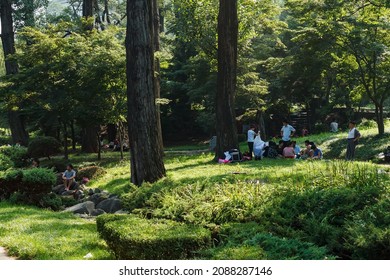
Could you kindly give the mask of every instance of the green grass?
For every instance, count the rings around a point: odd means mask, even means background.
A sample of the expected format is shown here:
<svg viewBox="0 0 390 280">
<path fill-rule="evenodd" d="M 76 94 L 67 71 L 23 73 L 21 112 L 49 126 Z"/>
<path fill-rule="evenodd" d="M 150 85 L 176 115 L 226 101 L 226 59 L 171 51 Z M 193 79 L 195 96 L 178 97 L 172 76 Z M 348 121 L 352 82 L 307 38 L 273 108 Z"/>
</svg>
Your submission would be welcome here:
<svg viewBox="0 0 390 280">
<path fill-rule="evenodd" d="M 268 159 L 231 164 L 215 164 L 211 153 L 177 154 L 167 152 L 164 159 L 167 172 L 167 177 L 153 184 L 145 184 L 140 188 L 130 185 L 128 152 L 122 162 L 118 152 L 106 152 L 102 154 L 102 161 L 97 162 L 95 154 L 71 154 L 69 160 L 65 161 L 60 157 L 42 161 L 43 166 L 71 162 L 77 167 L 87 162 L 95 162 L 107 170 L 106 174 L 88 183 L 89 187 L 98 188 L 123 196 L 134 214 L 164 218 L 205 226 L 214 230 L 219 241 L 215 249 L 204 253 L 205 258 L 227 259 L 236 257 L 242 259 L 283 258 L 283 249 L 292 252 L 285 258 L 318 258 L 322 257 L 359 258 L 359 252 L 351 252 L 352 248 L 362 243 L 359 236 L 345 236 L 357 229 L 369 237 L 371 231 L 358 225 L 360 217 L 368 216 L 366 212 L 378 203 L 382 203 L 389 191 L 383 184 L 389 185 L 388 175 L 377 182 L 377 167 L 389 173 L 390 165 L 377 165 L 366 161 L 375 161 L 375 156 L 389 145 L 389 125 L 385 136 L 377 137 L 375 128 L 360 129 L 363 137 L 357 149 L 357 162 L 349 163 L 332 159 L 343 158 L 345 153 L 345 131 L 336 134 L 326 133 L 296 139 L 301 146 L 307 138 L 317 143 L 323 149 L 325 160 L 316 162 L 308 161 Z M 23 259 L 81 259 L 90 251 L 96 259 L 109 259 L 113 258 L 104 242 L 97 235 L 95 222 L 77 218 L 70 214 L 53 212 L 31 207 L 12 205 L 2 202 L 0 206 L 0 245 L 7 247 L 10 253 Z M 256 233 L 250 231 L 251 226 L 241 227 L 244 238 L 238 238 L 237 233 L 225 234 L 225 227 L 232 223 L 248 224 L 257 223 Z M 198 145 L 172 147 L 170 151 L 201 150 Z M 378 241 L 373 233 L 371 238 L 378 248 L 387 243 L 386 234 Z M 350 242 L 346 249 L 343 244 L 346 239 Z M 244 152 L 247 143 L 241 143 Z M 384 225 L 374 225 L 380 230 Z M 299 250 L 301 244 L 305 250 Z M 375 249 L 370 255 L 375 255 Z"/>
<path fill-rule="evenodd" d="M 0 205 L 0 244 L 8 249 L 8 253 L 21 259 L 52 260 L 81 260 L 87 253 L 92 253 L 94 259 L 111 259 L 113 258 L 109 252 L 105 243 L 98 235 L 96 231 L 96 225 L 94 221 L 78 218 L 71 214 L 67 213 L 58 213 L 27 206 L 13 205 L 3 202 Z"/>
</svg>

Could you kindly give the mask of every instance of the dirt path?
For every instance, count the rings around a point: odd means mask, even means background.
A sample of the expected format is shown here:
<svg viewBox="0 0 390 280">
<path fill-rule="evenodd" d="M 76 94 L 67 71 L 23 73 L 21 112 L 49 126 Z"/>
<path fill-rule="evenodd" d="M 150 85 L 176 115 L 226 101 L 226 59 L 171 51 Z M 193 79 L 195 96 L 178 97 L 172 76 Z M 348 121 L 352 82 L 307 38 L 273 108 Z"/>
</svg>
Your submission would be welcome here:
<svg viewBox="0 0 390 280">
<path fill-rule="evenodd" d="M 13 260 L 16 258 L 9 257 L 6 253 L 5 249 L 2 247 L 0 247 L 0 260 Z"/>
</svg>

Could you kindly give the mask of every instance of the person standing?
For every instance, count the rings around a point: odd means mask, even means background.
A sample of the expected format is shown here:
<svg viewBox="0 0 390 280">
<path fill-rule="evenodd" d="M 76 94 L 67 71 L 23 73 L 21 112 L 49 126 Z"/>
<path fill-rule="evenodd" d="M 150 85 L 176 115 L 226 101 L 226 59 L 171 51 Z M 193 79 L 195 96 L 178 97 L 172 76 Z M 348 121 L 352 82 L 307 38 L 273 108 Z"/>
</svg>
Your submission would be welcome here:
<svg viewBox="0 0 390 280">
<path fill-rule="evenodd" d="M 332 119 L 334 120 L 330 123 L 330 131 L 334 133 L 338 132 L 338 124 L 336 119 Z"/>
<path fill-rule="evenodd" d="M 288 146 L 290 142 L 291 138 L 294 134 L 296 130 L 295 129 L 295 128 L 288 124 L 288 123 L 287 119 L 283 119 L 283 125 L 280 132 L 281 134 L 284 145 L 284 147 Z"/>
<path fill-rule="evenodd" d="M 359 131 L 357 130 L 355 121 L 350 121 L 349 124 L 349 130 L 347 139 L 347 143 L 346 160 L 350 160 L 350 161 L 354 159 L 356 146 L 358 143 L 359 138 L 360 140 L 361 135 Z"/>
<path fill-rule="evenodd" d="M 253 152 L 254 140 L 256 136 L 255 127 L 254 125 L 251 125 L 247 133 L 247 141 L 249 150 L 250 158 L 252 158 L 253 154 Z"/>
</svg>

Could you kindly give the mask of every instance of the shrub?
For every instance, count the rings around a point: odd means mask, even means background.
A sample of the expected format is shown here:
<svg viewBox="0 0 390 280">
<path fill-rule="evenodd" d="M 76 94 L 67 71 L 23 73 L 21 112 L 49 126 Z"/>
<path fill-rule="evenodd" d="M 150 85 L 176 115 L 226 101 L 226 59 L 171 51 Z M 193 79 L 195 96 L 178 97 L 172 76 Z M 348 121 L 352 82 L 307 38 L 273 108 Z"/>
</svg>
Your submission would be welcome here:
<svg viewBox="0 0 390 280">
<path fill-rule="evenodd" d="M 53 137 L 38 137 L 30 141 L 28 148 L 28 153 L 29 153 L 31 157 L 48 157 L 50 160 L 50 156 L 54 155 L 60 152 L 61 150 L 61 144 L 58 140 Z"/>
<path fill-rule="evenodd" d="M 16 170 L 10 169 L 10 170 L 3 172 L 0 173 L 0 198 L 3 198 L 8 199 L 11 195 L 11 194 L 15 192 L 19 189 L 22 182 L 22 180 L 23 174 L 21 170 Z"/>
<path fill-rule="evenodd" d="M 51 193 L 43 195 L 39 202 L 39 206 L 43 208 L 49 208 L 55 211 L 62 209 L 63 205 L 63 203 L 61 197 L 53 193 Z"/>
<path fill-rule="evenodd" d="M 85 177 L 89 179 L 95 179 L 105 174 L 106 172 L 102 167 L 96 166 L 86 166 L 88 167 L 84 167 L 78 170 L 76 177 L 76 178 L 79 182 L 83 178 Z"/>
<path fill-rule="evenodd" d="M 370 260 L 381 259 L 386 260 L 390 259 L 390 216 L 389 212 L 390 206 L 390 198 L 387 196 L 377 204 L 367 207 L 361 211 L 354 215 L 353 219 L 347 222 L 346 228 L 348 233 L 347 243 L 346 246 L 352 253 L 352 257 L 355 259 L 372 259 Z"/>
<path fill-rule="evenodd" d="M 99 233 L 113 251 L 118 259 L 187 259 L 193 257 L 195 252 L 209 246 L 211 241 L 210 231 L 201 227 L 176 222 L 168 220 L 163 220 L 153 219 L 149 220 L 140 218 L 133 215 L 102 215 L 97 218 L 97 228 Z"/>
<path fill-rule="evenodd" d="M 22 187 L 21 191 L 26 193 L 37 194 L 50 193 L 52 187 L 56 181 L 56 177 L 55 173 L 51 170 L 43 168 L 35 168 L 33 169 L 23 170 Z"/>
<path fill-rule="evenodd" d="M 4 171 L 8 169 L 13 167 L 13 163 L 11 159 L 7 156 L 3 154 L 0 154 L 0 171 Z"/>
<path fill-rule="evenodd" d="M 13 166 L 17 168 L 21 168 L 27 166 L 28 164 L 28 159 L 29 157 L 28 152 L 26 147 L 7 146 L 4 146 L 0 147 L 0 154 L 2 154 L 10 158 L 13 163 Z"/>
</svg>

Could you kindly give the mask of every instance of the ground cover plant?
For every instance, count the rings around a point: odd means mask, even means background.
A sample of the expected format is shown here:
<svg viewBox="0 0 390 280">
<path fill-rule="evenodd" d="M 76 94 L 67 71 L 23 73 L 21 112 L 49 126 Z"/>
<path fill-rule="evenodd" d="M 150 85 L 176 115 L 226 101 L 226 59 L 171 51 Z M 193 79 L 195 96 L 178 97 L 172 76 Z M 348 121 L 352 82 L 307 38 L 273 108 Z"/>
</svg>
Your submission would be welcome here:
<svg viewBox="0 0 390 280">
<path fill-rule="evenodd" d="M 98 188 L 120 195 L 128 211 L 142 219 L 163 219 L 200 227 L 209 230 L 211 244 L 208 248 L 199 250 L 193 257 L 208 259 L 389 259 L 389 216 L 388 212 L 390 167 L 369 162 L 346 162 L 342 160 L 334 160 L 326 155 L 329 151 L 325 148 L 325 159 L 321 161 L 309 161 L 268 159 L 221 165 L 214 162 L 210 153 L 180 155 L 166 153 L 167 177 L 153 184 L 143 184 L 140 188 L 129 184 L 129 160 L 120 161 L 119 153 L 107 152 L 102 155 L 103 161 L 98 163 L 107 172 L 88 182 L 89 187 Z M 12 254 L 24 259 L 80 259 L 91 250 L 95 259 L 115 258 L 112 251 L 98 235 L 95 222 L 81 219 L 65 213 L 59 213 L 1 202 L 0 222 L 1 226 L 0 245 L 7 247 Z M 324 147 L 336 142 L 343 155 L 345 147 L 345 133 L 325 134 L 308 136 Z M 76 167 L 91 166 L 96 159 L 96 155 L 71 154 L 69 159 Z M 57 156 L 41 162 L 46 167 L 67 162 Z M 28 246 L 26 241 L 33 232 L 42 236 L 42 243 L 37 236 L 37 241 Z M 371 158 L 375 158 L 377 146 L 367 142 L 367 149 Z M 72 244 L 73 239 L 85 244 L 86 250 Z M 369 129 L 362 129 L 363 135 L 369 139 L 372 135 Z M 379 138 L 378 144 L 383 146 L 387 138 Z M 51 239 L 53 243 L 44 243 L 44 237 Z M 50 250 L 47 246 L 53 246 L 58 250 Z M 301 145 L 305 138 L 298 138 Z M 50 230 L 52 223 L 56 226 Z"/>
</svg>

